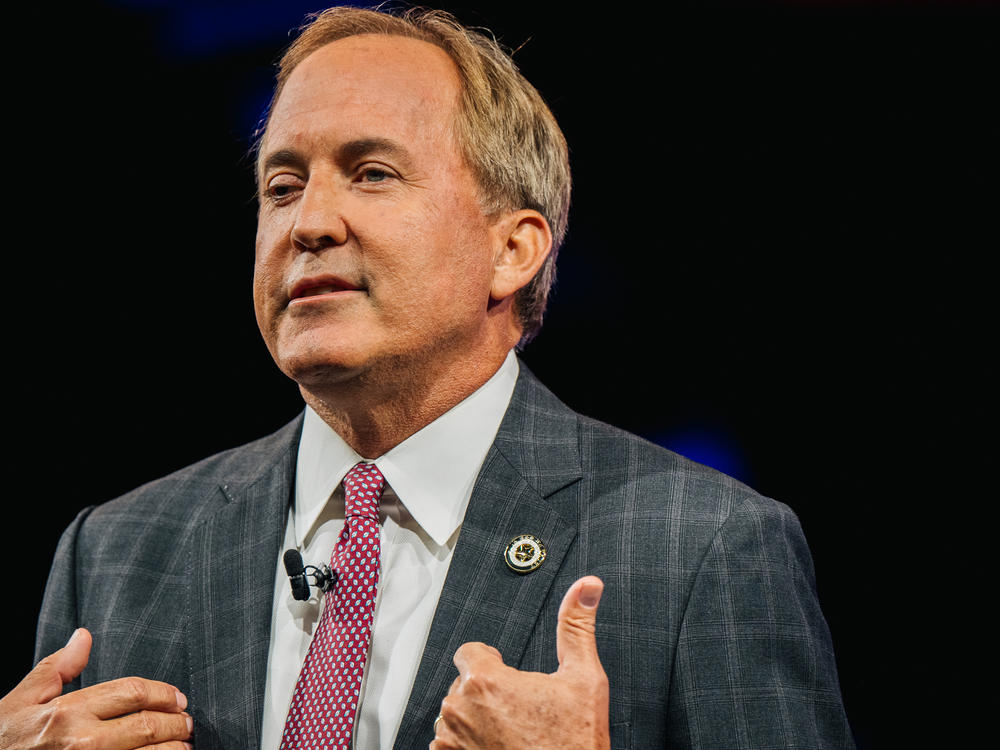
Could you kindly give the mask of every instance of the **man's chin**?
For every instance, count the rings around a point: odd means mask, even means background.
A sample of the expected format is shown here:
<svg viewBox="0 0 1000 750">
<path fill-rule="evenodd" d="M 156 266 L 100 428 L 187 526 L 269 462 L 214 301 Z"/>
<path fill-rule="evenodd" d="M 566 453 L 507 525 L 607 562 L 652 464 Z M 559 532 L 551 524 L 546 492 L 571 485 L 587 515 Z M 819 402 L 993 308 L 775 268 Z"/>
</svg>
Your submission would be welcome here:
<svg viewBox="0 0 1000 750">
<path fill-rule="evenodd" d="M 368 367 L 375 351 L 368 340 L 360 336 L 341 335 L 334 337 L 323 331 L 308 330 L 294 335 L 279 336 L 271 350 L 274 358 L 280 369 L 290 378 L 304 387 L 318 387 L 324 384 L 337 385 L 350 380 Z"/>
<path fill-rule="evenodd" d="M 302 387 L 312 390 L 320 389 L 331 386 L 341 386 L 358 376 L 363 369 L 361 363 L 339 360 L 330 360 L 303 362 L 297 360 L 281 362 L 281 368 L 284 373 Z"/>
</svg>

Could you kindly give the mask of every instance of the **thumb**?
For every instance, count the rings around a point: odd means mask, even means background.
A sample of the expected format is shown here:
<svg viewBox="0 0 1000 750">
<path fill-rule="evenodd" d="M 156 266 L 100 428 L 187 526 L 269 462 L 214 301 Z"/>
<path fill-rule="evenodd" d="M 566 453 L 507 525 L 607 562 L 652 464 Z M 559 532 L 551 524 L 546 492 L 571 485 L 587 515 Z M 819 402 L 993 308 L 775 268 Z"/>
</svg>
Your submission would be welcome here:
<svg viewBox="0 0 1000 750">
<path fill-rule="evenodd" d="M 41 661 L 48 662 L 58 670 L 62 683 L 66 684 L 79 676 L 88 663 L 92 644 L 92 636 L 86 628 L 78 628 L 72 635 L 64 647 Z"/>
<path fill-rule="evenodd" d="M 575 582 L 569 589 L 563 599 L 559 609 L 556 640 L 559 669 L 594 668 L 602 669 L 596 648 L 595 630 L 597 610 L 604 586 L 603 581 L 595 576 L 585 576 Z"/>
<path fill-rule="evenodd" d="M 20 705 L 39 704 L 46 703 L 61 694 L 63 685 L 71 681 L 81 673 L 88 662 L 92 643 L 91 633 L 83 628 L 78 628 L 73 634 L 65 646 L 40 661 L 35 667 L 8 695 L 5 700 L 11 699 Z"/>
</svg>

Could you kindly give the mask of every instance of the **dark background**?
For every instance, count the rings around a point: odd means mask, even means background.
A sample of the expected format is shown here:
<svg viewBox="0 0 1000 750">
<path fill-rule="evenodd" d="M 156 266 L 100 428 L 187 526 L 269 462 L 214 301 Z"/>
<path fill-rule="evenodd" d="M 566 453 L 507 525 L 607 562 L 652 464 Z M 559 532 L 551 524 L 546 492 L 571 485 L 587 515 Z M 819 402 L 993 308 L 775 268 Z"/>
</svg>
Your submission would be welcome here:
<svg viewBox="0 0 1000 750">
<path fill-rule="evenodd" d="M 570 228 L 545 329 L 523 355 L 530 367 L 571 406 L 734 474 L 797 511 L 814 552 L 820 597 L 833 634 L 846 706 L 860 747 L 964 747 L 982 739 L 1000 704 L 992 561 L 996 492 L 987 461 L 989 358 L 997 340 L 988 313 L 998 241 L 998 7 L 987 3 L 861 2 L 615 4 L 598 15 L 574 3 L 440 3 L 466 23 L 492 28 L 550 103 L 570 142 L 576 184 Z M 4 564 L 11 593 L 1 688 L 9 689 L 30 666 L 34 625 L 54 544 L 77 511 L 207 455 L 277 429 L 301 409 L 297 389 L 276 370 L 257 334 L 250 296 L 255 209 L 247 148 L 268 97 L 274 62 L 305 13 L 324 6 L 305 2 L 119 2 L 50 5 L 9 22 L 23 48 L 8 55 L 5 242 L 10 300 L 3 317 L 12 442 Z"/>
</svg>

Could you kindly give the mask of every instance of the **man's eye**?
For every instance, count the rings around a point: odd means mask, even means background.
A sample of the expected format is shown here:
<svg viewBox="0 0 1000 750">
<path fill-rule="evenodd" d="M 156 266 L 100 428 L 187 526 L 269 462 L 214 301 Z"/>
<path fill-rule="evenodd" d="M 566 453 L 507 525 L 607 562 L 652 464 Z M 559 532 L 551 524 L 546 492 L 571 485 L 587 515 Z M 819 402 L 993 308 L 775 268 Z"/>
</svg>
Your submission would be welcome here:
<svg viewBox="0 0 1000 750">
<path fill-rule="evenodd" d="M 361 181 L 369 183 L 382 182 L 389 178 L 390 174 L 386 170 L 375 167 L 369 167 L 362 170 L 361 175 Z"/>
<path fill-rule="evenodd" d="M 273 200 L 281 200 L 292 195 L 298 186 L 290 181 L 282 180 L 275 180 L 268 184 L 266 190 L 267 196 Z"/>
</svg>

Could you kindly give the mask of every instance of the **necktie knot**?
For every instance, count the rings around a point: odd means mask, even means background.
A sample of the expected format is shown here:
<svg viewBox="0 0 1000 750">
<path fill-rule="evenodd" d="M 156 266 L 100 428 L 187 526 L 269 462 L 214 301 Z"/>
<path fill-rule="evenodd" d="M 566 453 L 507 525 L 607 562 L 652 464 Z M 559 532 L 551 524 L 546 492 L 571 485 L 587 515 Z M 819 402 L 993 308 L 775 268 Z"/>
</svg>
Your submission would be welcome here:
<svg viewBox="0 0 1000 750">
<path fill-rule="evenodd" d="M 354 516 L 361 516 L 377 522 L 379 502 L 384 488 L 385 482 L 384 478 L 375 464 L 360 462 L 348 472 L 343 481 L 345 493 L 345 515 L 348 521 Z"/>
</svg>

